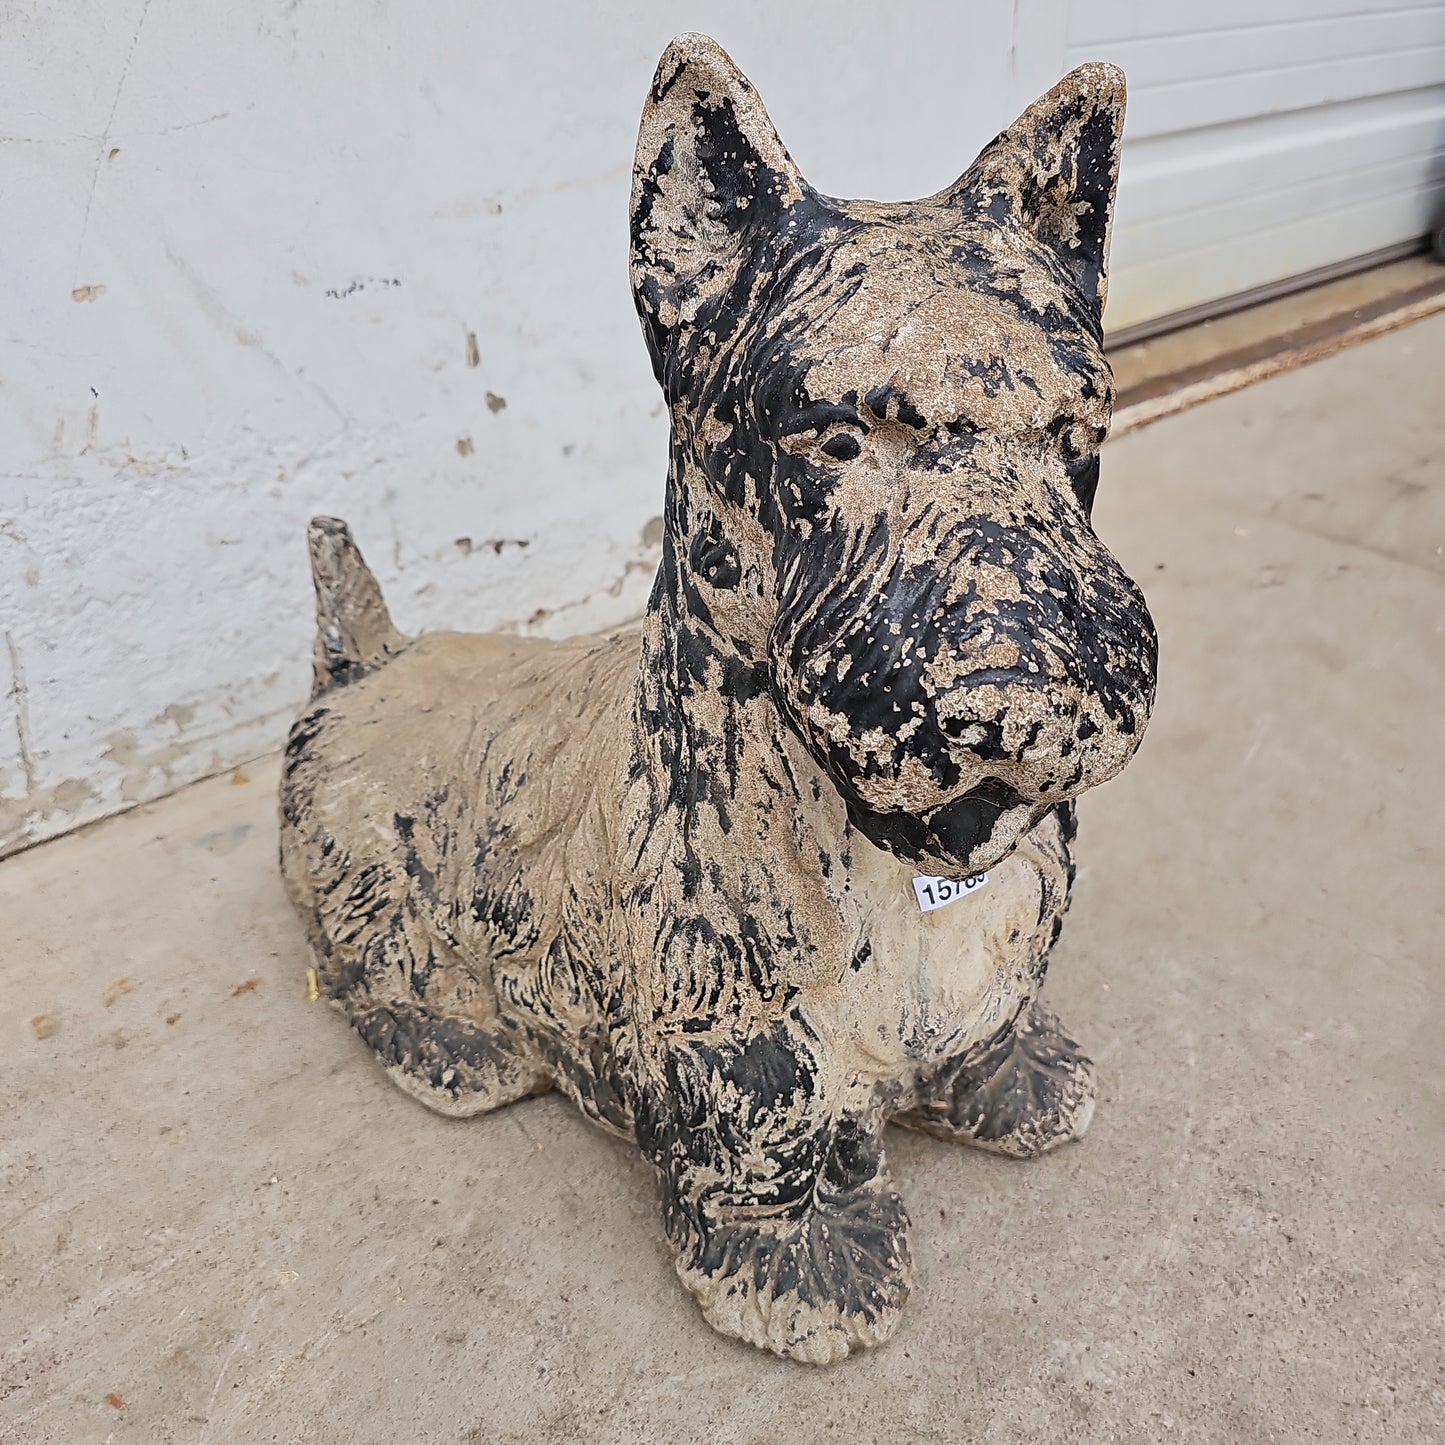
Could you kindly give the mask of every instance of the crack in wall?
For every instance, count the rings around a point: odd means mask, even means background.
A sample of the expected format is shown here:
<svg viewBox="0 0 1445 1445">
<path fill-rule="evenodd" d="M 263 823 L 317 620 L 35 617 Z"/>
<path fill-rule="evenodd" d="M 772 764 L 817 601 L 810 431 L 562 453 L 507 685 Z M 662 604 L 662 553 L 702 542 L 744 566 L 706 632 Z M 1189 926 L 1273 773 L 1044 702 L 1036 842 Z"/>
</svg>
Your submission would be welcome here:
<svg viewBox="0 0 1445 1445">
<path fill-rule="evenodd" d="M 11 696 L 15 703 L 15 727 L 27 798 L 36 791 L 37 775 L 28 710 L 28 689 L 19 653 L 11 632 L 6 630 L 5 638 L 12 674 Z"/>
</svg>

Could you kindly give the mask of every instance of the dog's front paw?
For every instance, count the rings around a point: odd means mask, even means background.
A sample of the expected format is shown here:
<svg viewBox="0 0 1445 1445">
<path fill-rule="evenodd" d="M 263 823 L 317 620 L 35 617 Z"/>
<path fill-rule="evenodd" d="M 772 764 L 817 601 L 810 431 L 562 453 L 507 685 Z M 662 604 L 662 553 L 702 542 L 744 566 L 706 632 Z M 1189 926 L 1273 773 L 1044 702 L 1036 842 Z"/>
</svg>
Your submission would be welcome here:
<svg viewBox="0 0 1445 1445">
<path fill-rule="evenodd" d="M 775 1206 L 712 1198 L 693 1212 L 678 1261 L 678 1275 L 702 1307 L 702 1315 L 716 1331 L 807 1364 L 832 1364 L 851 1352 L 884 1343 L 897 1327 L 912 1273 L 905 1208 L 890 1184 L 873 1140 L 842 1130 L 828 1163 L 804 1201 L 785 1212 Z"/>
<path fill-rule="evenodd" d="M 1085 1134 L 1095 1107 L 1095 1067 L 1051 1013 L 1035 1005 L 1017 1027 L 1002 1058 L 990 1057 L 987 1068 L 964 1066 L 896 1121 L 955 1141 L 1018 1158 L 1033 1157 Z"/>
<path fill-rule="evenodd" d="M 908 1220 L 900 1198 L 888 1187 L 864 1187 L 845 1199 L 814 1202 L 796 1219 L 752 1217 L 743 1208 L 726 1211 L 732 1218 L 715 1222 L 677 1261 L 678 1274 L 714 1330 L 804 1363 L 829 1364 L 845 1358 L 852 1350 L 877 1346 L 894 1334 L 908 1293 L 911 1265 L 907 1236 Z"/>
</svg>

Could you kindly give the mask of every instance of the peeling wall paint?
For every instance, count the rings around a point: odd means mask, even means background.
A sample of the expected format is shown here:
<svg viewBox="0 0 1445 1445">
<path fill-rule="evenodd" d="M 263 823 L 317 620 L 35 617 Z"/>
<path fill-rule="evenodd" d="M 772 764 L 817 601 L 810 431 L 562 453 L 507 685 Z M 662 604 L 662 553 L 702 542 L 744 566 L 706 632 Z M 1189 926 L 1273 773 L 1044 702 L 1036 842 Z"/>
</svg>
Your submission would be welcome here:
<svg viewBox="0 0 1445 1445">
<path fill-rule="evenodd" d="M 311 615 L 303 525 L 317 511 L 349 518 L 404 628 L 510 628 L 556 634 L 614 624 L 642 610 L 656 558 L 667 432 L 628 296 L 626 208 L 637 115 L 658 54 L 676 30 L 714 32 L 761 86 L 804 168 L 825 191 L 888 197 L 927 194 L 950 182 L 983 143 L 1061 73 L 1065 48 L 1063 0 L 896 6 L 883 26 L 874 5 L 842 0 L 825 9 L 744 3 L 547 6 L 369 4 L 167 4 L 162 0 L 35 0 L 9 9 L 0 69 L 0 190 L 14 223 L 0 233 L 7 296 L 0 394 L 0 854 L 271 750 L 307 689 Z"/>
</svg>

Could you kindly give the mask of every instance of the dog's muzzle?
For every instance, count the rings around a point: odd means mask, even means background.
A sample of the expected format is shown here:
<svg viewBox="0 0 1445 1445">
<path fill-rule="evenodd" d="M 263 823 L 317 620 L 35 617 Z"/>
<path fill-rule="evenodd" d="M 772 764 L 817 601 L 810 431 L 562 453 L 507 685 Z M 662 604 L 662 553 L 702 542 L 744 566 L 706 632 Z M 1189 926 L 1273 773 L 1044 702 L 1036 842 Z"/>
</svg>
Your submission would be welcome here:
<svg viewBox="0 0 1445 1445">
<path fill-rule="evenodd" d="M 1090 531 L 1070 548 L 977 517 L 959 528 L 952 560 L 912 558 L 913 547 L 899 547 L 872 588 L 856 572 L 837 590 L 784 600 L 772 636 L 774 694 L 791 725 L 838 787 L 854 826 L 874 843 L 905 859 L 939 861 L 976 870 L 999 860 L 1048 809 L 1117 774 L 1136 750 L 1152 700 L 1155 648 L 1153 628 L 1140 593 Z"/>
<path fill-rule="evenodd" d="M 940 864 L 968 875 L 994 866 L 1039 819 L 1048 808 L 1028 802 L 1003 783 L 990 779 L 958 798 L 920 814 L 875 811 L 844 786 L 840 788 L 852 825 L 876 846 L 908 862 Z"/>
</svg>

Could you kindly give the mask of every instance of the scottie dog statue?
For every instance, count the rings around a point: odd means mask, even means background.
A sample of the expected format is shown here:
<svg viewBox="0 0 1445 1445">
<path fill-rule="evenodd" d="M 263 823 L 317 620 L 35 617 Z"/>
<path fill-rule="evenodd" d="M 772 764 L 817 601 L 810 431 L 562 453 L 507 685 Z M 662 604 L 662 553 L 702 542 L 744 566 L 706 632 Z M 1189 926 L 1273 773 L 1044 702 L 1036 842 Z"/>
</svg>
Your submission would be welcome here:
<svg viewBox="0 0 1445 1445">
<path fill-rule="evenodd" d="M 1077 68 L 988 146 L 958 182 L 924 201 L 890 204 L 823 197 L 798 172 L 752 87 L 713 40 L 685 34 L 664 53 L 643 111 L 631 196 L 632 289 L 672 425 L 662 562 L 641 630 L 556 642 L 501 635 L 400 635 L 344 524 L 318 518 L 309 532 L 319 621 L 313 699 L 291 732 L 282 792 L 284 877 L 309 931 L 319 983 L 402 1089 L 446 1116 L 477 1115 L 554 1088 L 656 1165 L 676 1272 L 715 1329 L 796 1360 L 828 1363 L 892 1335 L 910 1286 L 908 1220 L 885 1161 L 884 1121 L 1023 1159 L 1082 1136 L 1095 1105 L 1092 1065 L 1037 997 L 1070 895 L 1075 796 L 1117 774 L 1139 746 L 1153 698 L 1156 637 L 1141 593 L 1094 534 L 1090 516 L 1114 391 L 1100 342 L 1107 248 L 1124 106 L 1123 75 L 1103 63 Z"/>
</svg>

